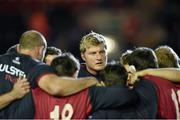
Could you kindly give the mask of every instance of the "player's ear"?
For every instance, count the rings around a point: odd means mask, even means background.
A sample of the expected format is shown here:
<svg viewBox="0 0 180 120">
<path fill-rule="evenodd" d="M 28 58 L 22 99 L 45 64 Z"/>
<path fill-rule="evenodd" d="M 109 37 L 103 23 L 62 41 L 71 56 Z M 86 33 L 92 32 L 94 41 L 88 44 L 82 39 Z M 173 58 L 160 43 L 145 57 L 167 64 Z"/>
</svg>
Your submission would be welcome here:
<svg viewBox="0 0 180 120">
<path fill-rule="evenodd" d="M 39 49 L 39 51 L 38 51 L 40 55 L 41 55 L 44 49 L 44 46 L 40 46 Z"/>
<path fill-rule="evenodd" d="M 33 52 L 37 54 L 38 52 L 39 54 L 39 47 L 34 47 L 33 50 Z"/>
<path fill-rule="evenodd" d="M 81 58 L 85 61 L 86 61 L 84 53 L 81 52 Z"/>
</svg>

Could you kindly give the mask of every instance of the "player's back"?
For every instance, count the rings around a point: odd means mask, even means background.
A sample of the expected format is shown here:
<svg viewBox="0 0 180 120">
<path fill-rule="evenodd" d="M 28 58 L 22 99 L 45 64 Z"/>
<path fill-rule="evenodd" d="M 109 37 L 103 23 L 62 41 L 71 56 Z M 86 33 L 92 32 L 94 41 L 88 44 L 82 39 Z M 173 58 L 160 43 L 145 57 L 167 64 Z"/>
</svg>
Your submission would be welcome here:
<svg viewBox="0 0 180 120">
<path fill-rule="evenodd" d="M 160 118 L 164 118 L 171 119 L 180 118 L 180 109 L 179 111 L 180 107 L 180 84 L 176 84 L 167 80 L 154 76 L 148 76 L 150 75 L 146 76 L 145 75 L 145 79 L 150 80 L 154 82 L 156 86 L 156 89 L 158 97 L 158 113 L 157 117 Z"/>
<path fill-rule="evenodd" d="M 129 102 L 128 104 L 115 109 L 108 109 L 96 110 L 90 117 L 90 118 L 95 119 L 154 119 L 156 118 L 157 110 L 157 98 L 156 91 L 154 85 L 151 81 L 144 80 L 140 80 L 134 87 L 132 90 L 134 95 L 138 96 L 138 100 Z M 126 99 L 125 97 L 121 97 L 121 99 Z M 109 98 L 112 98 L 112 95 L 110 95 Z M 119 94 L 115 94 L 121 96 L 119 91 Z M 127 94 L 125 91 L 123 92 L 126 94 Z M 127 89 L 131 90 L 128 88 L 127 88 Z M 102 95 L 101 97 L 103 98 Z M 125 85 L 124 87 L 126 87 Z M 113 92 L 112 94 L 114 94 Z M 106 99 L 108 99 L 107 97 Z M 109 101 L 110 103 L 110 100 Z"/>
<path fill-rule="evenodd" d="M 0 81 L 1 85 L 0 90 L 0 94 L 3 94 L 9 91 L 13 88 L 13 84 L 16 82 L 18 77 L 21 76 L 26 77 L 30 83 L 31 87 L 33 88 L 37 86 L 37 81 L 36 79 L 43 74 L 45 74 L 43 72 L 50 68 L 50 67 L 46 65 L 39 61 L 33 60 L 30 56 L 16 53 L 6 53 L 8 54 L 1 55 L 0 58 Z M 22 118 L 33 118 L 33 111 L 32 107 L 34 103 L 33 103 L 31 94 L 26 96 L 22 99 L 17 100 L 15 101 L 7 107 L 6 107 L 0 111 L 0 117 L 3 118 L 12 118 L 10 119 L 17 118 L 15 119 Z"/>
<path fill-rule="evenodd" d="M 17 77 L 28 77 L 28 73 L 29 75 L 33 69 L 36 65 L 40 63 L 40 62 L 33 60 L 30 56 L 21 54 L 12 53 L 8 53 L 8 54 L 1 55 L 0 58 L 0 78 L 6 79 L 7 80 L 13 83 L 16 82 Z"/>
<path fill-rule="evenodd" d="M 30 68 L 34 67 L 36 65 L 34 61 L 28 56 L 18 54 L 14 53 L 9 53 L 0 56 L 0 82 L 2 86 L 0 88 L 0 94 L 3 94 L 10 91 L 13 87 L 13 85 L 17 80 L 17 79 L 19 76 L 26 77 L 30 71 Z M 28 112 L 24 112 L 24 110 L 25 109 L 28 107 L 28 108 L 32 108 L 33 104 L 30 93 L 23 98 L 15 101 L 11 104 L 0 111 L 0 114 L 1 118 L 32 118 L 33 114 L 33 109 L 27 113 Z M 25 105 L 27 105 L 26 102 L 30 105 L 28 106 Z M 23 112 L 25 113 L 23 115 L 22 112 Z"/>
<path fill-rule="evenodd" d="M 34 100 L 36 113 L 35 114 L 35 119 L 62 119 L 62 116 L 74 119 L 87 118 L 87 115 L 92 111 L 92 107 L 90 103 L 90 99 L 88 94 L 89 90 L 87 89 L 80 92 L 71 96 L 56 98 L 58 97 L 54 97 L 44 92 L 39 88 L 35 88 L 32 92 L 33 94 L 33 98 Z"/>
</svg>

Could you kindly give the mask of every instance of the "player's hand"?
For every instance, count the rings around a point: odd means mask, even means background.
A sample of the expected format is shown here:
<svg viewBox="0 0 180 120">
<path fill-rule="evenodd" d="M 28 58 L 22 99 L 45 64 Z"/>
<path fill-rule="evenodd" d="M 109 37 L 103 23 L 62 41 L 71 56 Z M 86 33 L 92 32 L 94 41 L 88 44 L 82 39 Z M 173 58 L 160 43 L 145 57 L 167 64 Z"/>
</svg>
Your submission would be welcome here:
<svg viewBox="0 0 180 120">
<path fill-rule="evenodd" d="M 137 72 L 136 71 L 135 66 L 134 65 L 130 65 L 130 66 L 126 68 L 126 69 L 129 74 Z"/>
<path fill-rule="evenodd" d="M 30 87 L 29 83 L 26 78 L 18 78 L 16 83 L 15 83 L 11 92 L 11 95 L 17 99 L 19 99 L 23 97 L 30 91 Z"/>
<path fill-rule="evenodd" d="M 138 78 L 138 73 L 136 72 L 129 74 L 128 75 L 127 85 L 131 88 L 133 88 L 134 83 L 140 80 Z"/>
<path fill-rule="evenodd" d="M 101 81 L 97 84 L 95 85 L 98 86 L 103 86 L 104 88 L 105 84 L 103 81 Z"/>
</svg>

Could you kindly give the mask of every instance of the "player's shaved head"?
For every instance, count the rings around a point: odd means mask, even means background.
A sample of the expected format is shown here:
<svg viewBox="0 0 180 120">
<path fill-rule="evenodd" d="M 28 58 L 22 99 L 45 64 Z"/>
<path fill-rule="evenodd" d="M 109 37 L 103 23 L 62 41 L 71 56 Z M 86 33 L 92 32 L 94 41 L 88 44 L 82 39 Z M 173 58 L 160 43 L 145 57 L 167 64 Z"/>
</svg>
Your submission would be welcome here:
<svg viewBox="0 0 180 120">
<path fill-rule="evenodd" d="M 31 31 L 27 31 L 22 34 L 19 42 L 19 49 L 33 49 L 34 47 L 43 46 L 47 46 L 46 40 L 45 39 L 43 35 L 39 32 L 34 30 L 29 30 Z"/>
</svg>

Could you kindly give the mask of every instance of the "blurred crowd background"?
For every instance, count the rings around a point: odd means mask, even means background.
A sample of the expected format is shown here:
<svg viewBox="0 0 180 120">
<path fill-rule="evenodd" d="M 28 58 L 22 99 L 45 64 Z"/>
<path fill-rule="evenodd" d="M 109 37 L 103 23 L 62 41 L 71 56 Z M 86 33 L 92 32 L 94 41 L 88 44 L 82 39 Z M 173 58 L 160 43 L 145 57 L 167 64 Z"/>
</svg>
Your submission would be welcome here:
<svg viewBox="0 0 180 120">
<path fill-rule="evenodd" d="M 173 48 L 176 53 L 180 56 L 180 0 L 0 0 L 0 54 L 5 53 L 8 48 L 13 45 L 18 43 L 21 34 L 25 31 L 30 29 L 34 29 L 39 31 L 46 37 L 49 46 L 55 46 L 59 48 L 64 51 L 68 51 L 73 53 L 76 57 L 80 59 L 79 48 L 79 42 L 84 35 L 92 31 L 103 34 L 107 39 L 109 55 L 109 59 L 118 59 L 122 52 L 126 51 L 128 49 L 132 49 L 136 47 L 143 46 L 153 48 L 155 48 L 160 45 L 168 45 Z"/>
</svg>

